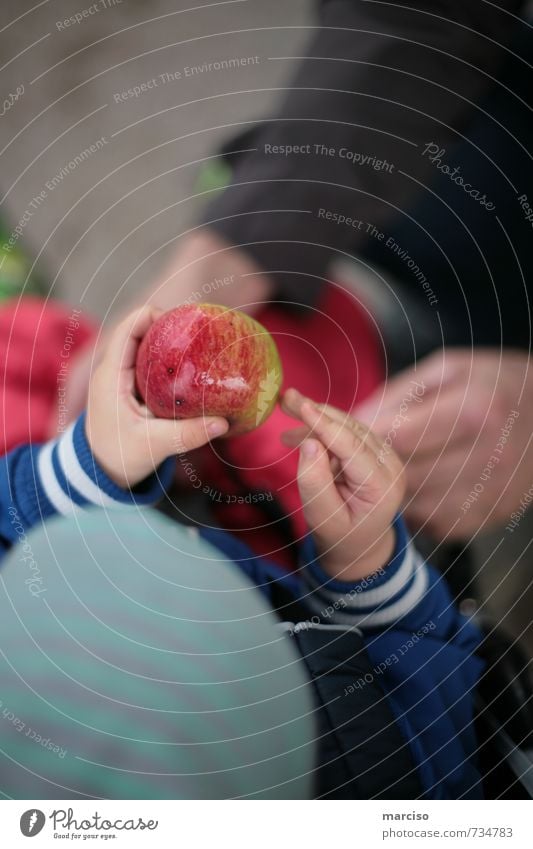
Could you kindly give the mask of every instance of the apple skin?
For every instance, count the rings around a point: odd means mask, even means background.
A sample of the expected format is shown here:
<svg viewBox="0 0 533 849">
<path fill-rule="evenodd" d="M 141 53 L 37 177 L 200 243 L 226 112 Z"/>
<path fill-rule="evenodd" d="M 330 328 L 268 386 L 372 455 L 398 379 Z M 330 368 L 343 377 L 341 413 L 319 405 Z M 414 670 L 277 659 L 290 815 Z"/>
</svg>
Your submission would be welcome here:
<svg viewBox="0 0 533 849">
<path fill-rule="evenodd" d="M 218 305 L 200 303 L 181 305 L 165 313 L 154 322 L 142 340 L 138 350 L 136 364 L 136 385 L 141 398 L 156 417 L 181 419 L 199 416 L 223 416 L 231 426 L 227 435 L 233 436 L 253 430 L 266 420 L 275 406 L 282 380 L 282 367 L 274 340 L 265 328 L 245 313 Z"/>
</svg>

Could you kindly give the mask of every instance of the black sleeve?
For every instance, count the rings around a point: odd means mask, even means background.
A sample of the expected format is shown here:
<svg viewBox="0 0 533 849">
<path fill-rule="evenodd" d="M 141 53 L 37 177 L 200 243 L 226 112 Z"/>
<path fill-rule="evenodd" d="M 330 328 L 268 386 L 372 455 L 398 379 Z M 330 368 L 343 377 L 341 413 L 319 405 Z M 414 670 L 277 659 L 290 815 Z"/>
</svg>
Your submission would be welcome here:
<svg viewBox="0 0 533 849">
<path fill-rule="evenodd" d="M 456 140 L 500 69 L 515 22 L 512 15 L 520 6 L 519 0 L 505 0 L 502 9 L 479 0 L 409 0 L 408 6 L 374 0 L 322 0 L 319 27 L 285 92 L 277 114 L 257 125 L 252 137 L 254 150 L 237 160 L 230 185 L 206 208 L 202 221 L 232 243 L 246 249 L 264 269 L 272 273 L 286 298 L 312 303 L 332 256 L 356 251 L 368 236 L 368 226 L 382 227 L 410 203 L 429 170 L 427 145 L 432 142 L 442 148 Z"/>
</svg>

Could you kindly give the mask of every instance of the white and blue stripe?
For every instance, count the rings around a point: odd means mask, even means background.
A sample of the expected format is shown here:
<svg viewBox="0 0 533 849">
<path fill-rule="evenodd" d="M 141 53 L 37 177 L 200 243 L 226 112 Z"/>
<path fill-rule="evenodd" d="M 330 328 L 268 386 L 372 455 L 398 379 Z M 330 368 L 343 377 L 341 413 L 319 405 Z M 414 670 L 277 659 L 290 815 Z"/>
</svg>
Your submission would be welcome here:
<svg viewBox="0 0 533 849">
<path fill-rule="evenodd" d="M 16 516 L 27 530 L 38 522 L 56 514 L 70 516 L 91 505 L 109 509 L 130 504 L 151 505 L 160 500 L 171 483 L 175 468 L 175 460 L 170 458 L 153 474 L 133 489 L 123 489 L 113 482 L 99 466 L 91 451 L 85 432 L 85 413 L 58 438 L 43 445 L 24 445 L 12 451 L 0 460 L 0 504 L 3 508 L 0 517 L 0 556 L 7 547 L 18 539 L 14 528 Z"/>
<path fill-rule="evenodd" d="M 323 571 L 317 558 L 307 549 L 307 563 L 301 574 L 302 582 L 307 591 L 305 603 L 316 615 L 323 617 L 327 609 L 329 618 L 336 623 L 356 626 L 363 629 L 387 626 L 403 618 L 421 603 L 428 588 L 428 571 L 426 565 L 407 536 L 403 521 L 398 517 L 394 524 L 396 537 L 395 550 L 391 561 L 381 570 L 357 582 L 348 582 L 332 579 Z"/>
<path fill-rule="evenodd" d="M 71 424 L 59 439 L 45 445 L 40 449 L 37 464 L 37 484 L 41 489 L 44 496 L 53 506 L 56 512 L 66 515 L 70 515 L 77 510 L 90 505 L 111 508 L 133 503 L 147 505 L 154 503 L 162 496 L 169 482 L 168 465 L 164 464 L 157 474 L 152 475 L 138 487 L 131 490 L 123 489 L 113 482 L 99 466 L 92 453 L 85 432 L 85 413 L 75 423 Z M 160 479 L 162 471 L 164 480 Z"/>
<path fill-rule="evenodd" d="M 301 601 L 310 613 L 335 624 L 353 626 L 365 629 L 390 626 L 416 609 L 425 608 L 425 597 L 428 591 L 428 570 L 409 540 L 402 520 L 399 516 L 395 521 L 396 545 L 392 560 L 376 573 L 359 582 L 345 582 L 330 578 L 321 567 L 310 535 L 302 548 L 302 567 L 297 574 L 287 574 L 279 567 L 254 555 L 246 546 L 233 536 L 221 530 L 216 533 L 215 545 L 229 554 L 259 587 L 272 581 L 285 583 L 288 590 Z M 0 504 L 13 507 L 26 529 L 55 514 L 69 516 L 91 505 L 107 509 L 129 504 L 149 505 L 159 501 L 171 482 L 175 467 L 175 460 L 171 457 L 152 475 L 132 490 L 122 489 L 111 480 L 99 466 L 89 446 L 85 432 L 85 413 L 58 438 L 41 446 L 22 446 L 0 460 Z M 8 512 L 3 510 L 0 519 L 0 553 L 18 539 Z"/>
</svg>

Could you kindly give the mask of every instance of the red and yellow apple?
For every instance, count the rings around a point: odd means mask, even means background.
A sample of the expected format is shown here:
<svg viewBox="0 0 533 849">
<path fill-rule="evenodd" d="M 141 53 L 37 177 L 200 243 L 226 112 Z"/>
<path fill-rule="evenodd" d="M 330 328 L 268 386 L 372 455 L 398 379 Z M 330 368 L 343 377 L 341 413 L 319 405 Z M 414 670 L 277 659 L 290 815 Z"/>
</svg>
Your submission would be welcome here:
<svg viewBox="0 0 533 849">
<path fill-rule="evenodd" d="M 282 380 L 282 370 L 279 356 L 274 340 L 264 327 L 245 313 L 216 305 L 200 303 L 195 305 L 185 304 L 165 313 L 154 322 L 142 340 L 137 354 L 136 381 L 139 394 L 154 415 L 163 418 L 189 418 L 199 416 L 222 416 L 230 422 L 229 435 L 243 434 L 261 425 L 271 413 L 276 403 Z"/>
</svg>

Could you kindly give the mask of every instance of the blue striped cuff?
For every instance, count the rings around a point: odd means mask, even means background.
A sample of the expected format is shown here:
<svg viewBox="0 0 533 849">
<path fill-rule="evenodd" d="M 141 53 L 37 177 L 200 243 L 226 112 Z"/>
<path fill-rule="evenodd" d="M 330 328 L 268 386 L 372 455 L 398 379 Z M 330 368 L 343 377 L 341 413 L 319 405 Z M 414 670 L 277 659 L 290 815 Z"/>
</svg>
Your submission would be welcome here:
<svg viewBox="0 0 533 849">
<path fill-rule="evenodd" d="M 422 600 L 428 585 L 427 568 L 408 537 L 403 520 L 397 515 L 393 525 L 396 537 L 395 548 L 391 561 L 381 569 L 358 582 L 347 582 L 334 579 L 328 576 L 321 567 L 311 537 L 307 540 L 303 552 L 306 557 L 306 565 L 302 572 L 302 580 L 309 593 L 305 603 L 318 615 L 324 615 L 338 623 L 356 625 L 363 628 L 382 627 L 392 623 L 406 615 Z"/>
<path fill-rule="evenodd" d="M 37 460 L 37 486 L 55 511 L 63 515 L 70 515 L 82 507 L 93 505 L 110 508 L 127 504 L 148 505 L 155 503 L 162 497 L 172 481 L 176 463 L 172 457 L 164 462 L 156 472 L 132 489 L 123 489 L 113 482 L 101 468 L 93 456 L 85 434 L 85 413 L 63 433 L 59 439 L 48 443 L 40 448 Z"/>
</svg>

